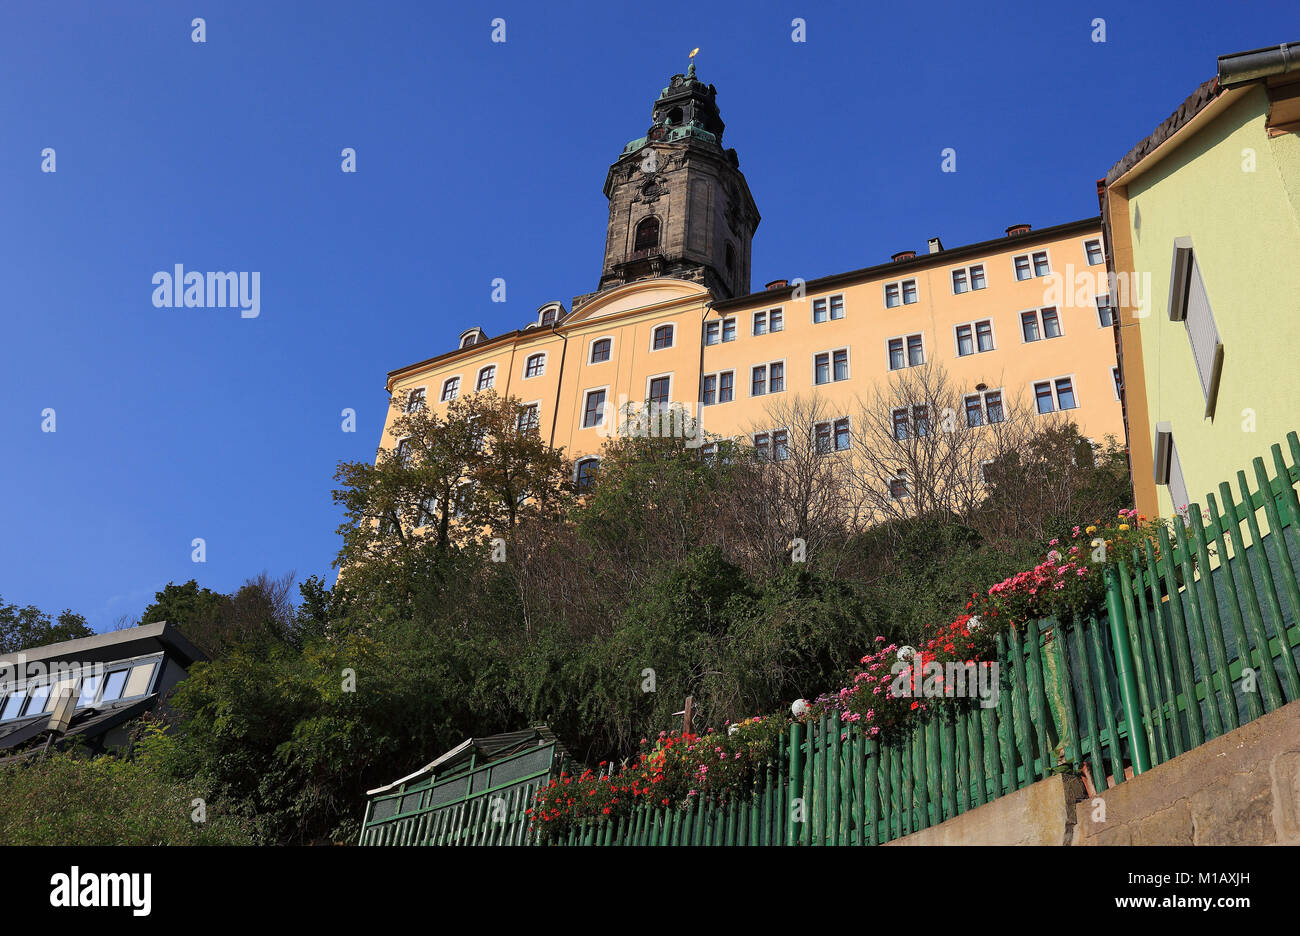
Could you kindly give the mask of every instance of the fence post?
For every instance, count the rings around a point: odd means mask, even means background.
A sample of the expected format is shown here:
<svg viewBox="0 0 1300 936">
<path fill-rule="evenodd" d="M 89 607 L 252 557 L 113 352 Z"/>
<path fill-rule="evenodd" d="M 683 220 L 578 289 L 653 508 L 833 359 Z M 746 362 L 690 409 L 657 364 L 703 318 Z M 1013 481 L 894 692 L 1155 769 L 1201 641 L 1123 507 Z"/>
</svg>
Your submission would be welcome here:
<svg viewBox="0 0 1300 936">
<path fill-rule="evenodd" d="M 780 825 L 788 831 L 786 845 L 797 845 L 799 841 L 799 832 L 801 827 L 792 822 L 795 809 L 799 809 L 801 819 L 805 818 L 802 804 L 796 805 L 801 795 L 802 768 L 801 763 L 802 723 L 794 722 L 790 724 L 789 743 L 789 776 L 788 780 L 789 798 L 785 817 Z"/>
<path fill-rule="evenodd" d="M 1127 725 L 1129 740 L 1132 748 L 1134 774 L 1138 775 L 1150 769 L 1150 760 L 1146 742 L 1146 733 L 1139 702 L 1127 622 L 1124 617 L 1122 598 L 1119 588 L 1119 583 L 1113 570 L 1106 568 L 1103 573 L 1107 596 L 1107 605 L 1111 634 L 1120 686 L 1121 701 Z"/>
</svg>

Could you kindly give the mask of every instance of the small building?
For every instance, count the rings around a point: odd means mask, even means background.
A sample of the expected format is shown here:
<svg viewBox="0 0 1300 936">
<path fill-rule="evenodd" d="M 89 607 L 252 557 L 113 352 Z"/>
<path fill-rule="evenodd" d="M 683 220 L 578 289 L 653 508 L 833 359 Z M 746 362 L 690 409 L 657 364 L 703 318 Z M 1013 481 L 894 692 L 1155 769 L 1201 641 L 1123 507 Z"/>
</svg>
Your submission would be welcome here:
<svg viewBox="0 0 1300 936">
<path fill-rule="evenodd" d="M 1170 517 L 1217 487 L 1295 427 L 1300 374 L 1289 355 L 1300 343 L 1300 56 L 1300 43 L 1220 56 L 1217 71 L 1107 173 L 1102 194 L 1112 298 L 1119 312 L 1120 360 L 1136 506 L 1143 514 Z"/>
<path fill-rule="evenodd" d="M 528 729 L 480 738 L 469 738 L 418 770 L 387 785 L 367 791 L 368 799 L 359 845 L 526 844 L 529 831 L 528 811 L 538 790 L 570 765 L 568 752 L 545 724 Z"/>
<path fill-rule="evenodd" d="M 0 655 L 0 758 L 16 756 L 49 743 L 73 739 L 97 754 L 119 747 L 126 742 L 128 723 L 160 708 L 170 690 L 187 676 L 190 665 L 208 658 L 172 624 L 160 622 Z"/>
</svg>

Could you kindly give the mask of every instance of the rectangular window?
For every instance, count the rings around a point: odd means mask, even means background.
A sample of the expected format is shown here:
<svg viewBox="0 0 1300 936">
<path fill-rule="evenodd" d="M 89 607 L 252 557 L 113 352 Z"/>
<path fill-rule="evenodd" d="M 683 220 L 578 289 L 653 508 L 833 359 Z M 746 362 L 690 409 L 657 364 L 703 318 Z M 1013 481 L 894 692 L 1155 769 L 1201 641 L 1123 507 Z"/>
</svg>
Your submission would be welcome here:
<svg viewBox="0 0 1300 936">
<path fill-rule="evenodd" d="M 833 352 L 834 380 L 838 381 L 848 379 L 849 375 L 849 370 L 848 353 L 847 349 L 841 349 Z"/>
<path fill-rule="evenodd" d="M 669 399 L 670 386 L 671 378 L 666 376 L 651 379 L 649 383 L 648 392 L 648 401 L 661 407 L 667 406 Z"/>
<path fill-rule="evenodd" d="M 1217 397 L 1223 358 L 1223 347 L 1201 272 L 1189 238 L 1179 238 L 1175 241 L 1175 257 L 1172 275 L 1174 279 L 1170 297 L 1170 315 L 1172 320 L 1183 319 L 1194 362 L 1202 388 L 1205 405 L 1204 414 L 1207 419 L 1213 415 Z"/>
<path fill-rule="evenodd" d="M 735 341 L 737 336 L 736 320 L 733 316 L 723 320 L 722 325 L 722 342 L 728 342 Z"/>
<path fill-rule="evenodd" d="M 984 320 L 975 323 L 976 327 L 977 347 L 979 352 L 986 352 L 994 349 L 991 320 Z"/>
<path fill-rule="evenodd" d="M 970 267 L 970 278 L 972 290 L 981 290 L 986 288 L 985 274 L 983 264 Z"/>
<path fill-rule="evenodd" d="M 1112 327 L 1114 320 L 1114 311 L 1110 303 L 1110 298 L 1109 294 L 1103 294 L 1095 297 L 1100 327 Z"/>
<path fill-rule="evenodd" d="M 963 325 L 957 327 L 956 332 L 957 336 L 958 356 L 965 356 L 975 354 L 974 345 L 973 329 L 971 325 Z"/>
<path fill-rule="evenodd" d="M 591 363 L 600 363 L 610 360 L 612 343 L 611 339 L 606 338 L 598 340 L 592 344 L 591 357 Z"/>
<path fill-rule="evenodd" d="M 426 399 L 426 388 L 415 388 L 410 391 L 407 398 L 406 413 L 415 413 L 424 410 Z"/>
<path fill-rule="evenodd" d="M 705 375 L 702 380 L 701 399 L 701 405 L 715 405 L 717 398 L 717 375 Z"/>
<path fill-rule="evenodd" d="M 1077 404 L 1072 384 L 1071 378 L 1060 378 L 1055 381 L 1056 392 L 1058 405 L 1059 410 L 1066 410 L 1076 408 Z"/>
<path fill-rule="evenodd" d="M 783 309 L 777 308 L 769 311 L 768 319 L 770 332 L 778 332 L 783 331 Z"/>
<path fill-rule="evenodd" d="M 530 404 L 524 406 L 519 410 L 517 418 L 517 429 L 520 434 L 524 433 L 537 432 L 539 428 L 539 404 Z"/>
<path fill-rule="evenodd" d="M 896 283 L 892 283 L 885 286 L 885 301 L 886 307 L 896 307 L 900 305 L 913 304 L 918 301 L 917 281 L 913 278 Z"/>
<path fill-rule="evenodd" d="M 903 477 L 895 477 L 890 479 L 889 484 L 890 497 L 898 501 L 909 496 L 906 479 Z"/>
<path fill-rule="evenodd" d="M 831 425 L 829 422 L 815 423 L 815 449 L 817 454 L 825 454 L 831 452 Z"/>
<path fill-rule="evenodd" d="M 830 361 L 830 353 L 822 353 L 815 356 L 815 384 L 819 385 L 831 382 Z"/>
<path fill-rule="evenodd" d="M 544 372 L 546 358 L 544 354 L 536 354 L 531 356 L 527 359 L 525 373 L 526 378 L 541 376 Z"/>
<path fill-rule="evenodd" d="M 719 378 L 718 403 L 724 403 L 734 400 L 734 371 L 720 373 Z"/>
<path fill-rule="evenodd" d="M 918 366 L 924 363 L 924 354 L 922 336 L 918 334 L 907 337 L 908 351 L 908 362 L 909 366 Z"/>
<path fill-rule="evenodd" d="M 908 413 L 905 408 L 894 409 L 892 414 L 893 424 L 893 434 L 895 439 L 899 441 L 905 441 L 909 436 L 909 426 Z"/>
<path fill-rule="evenodd" d="M 1029 342 L 1040 340 L 1040 336 L 1037 313 L 1033 311 L 1021 313 L 1022 325 L 1022 330 L 1024 341 Z"/>
<path fill-rule="evenodd" d="M 157 663 L 152 661 L 136 665 L 132 668 L 123 693 L 123 698 L 131 698 L 143 695 L 147 693 Z"/>
<path fill-rule="evenodd" d="M 107 674 L 103 691 L 101 698 L 101 702 L 115 701 L 121 698 L 127 675 L 127 670 L 123 669 Z"/>
<path fill-rule="evenodd" d="M 784 362 L 773 362 L 769 367 L 769 392 L 774 393 L 784 391 Z"/>
<path fill-rule="evenodd" d="M 752 335 L 757 336 L 766 334 L 768 327 L 767 323 L 768 319 L 768 314 L 765 310 L 764 312 L 754 312 L 752 318 Z"/>
<path fill-rule="evenodd" d="M 983 410 L 980 396 L 977 394 L 965 398 L 966 417 L 968 427 L 977 427 L 984 424 Z"/>
<path fill-rule="evenodd" d="M 902 369 L 905 365 L 904 348 L 904 342 L 902 338 L 890 339 L 888 343 L 889 361 L 889 366 L 891 370 Z"/>
<path fill-rule="evenodd" d="M 1086 241 L 1084 245 L 1088 264 L 1093 265 L 1101 264 L 1104 260 L 1104 255 L 1102 249 L 1101 242 L 1095 239 Z"/>
<path fill-rule="evenodd" d="M 1112 367 L 1112 374 L 1116 400 L 1121 399 L 1123 394 L 1123 386 L 1119 366 Z"/>
<path fill-rule="evenodd" d="M 992 424 L 1003 422 L 1004 414 L 1001 397 L 1001 391 L 987 391 L 984 396 L 987 423 Z"/>
<path fill-rule="evenodd" d="M 923 437 L 929 434 L 928 411 L 928 406 L 923 404 L 912 406 L 912 426 L 915 436 L 919 437 Z"/>
<path fill-rule="evenodd" d="M 773 430 L 772 437 L 773 455 L 775 460 L 785 460 L 789 458 L 788 439 L 787 429 Z"/>
<path fill-rule="evenodd" d="M 588 391 L 585 401 L 583 423 L 583 427 L 587 428 L 602 425 L 604 421 L 604 407 L 606 395 L 606 390 Z"/>
<path fill-rule="evenodd" d="M 774 362 L 770 364 L 757 365 L 752 368 L 751 395 L 756 396 L 784 391 L 784 367 L 783 362 Z"/>
<path fill-rule="evenodd" d="M 759 396 L 766 394 L 767 378 L 767 365 L 759 365 L 752 368 L 751 387 L 751 396 Z"/>
<path fill-rule="evenodd" d="M 441 402 L 448 402 L 456 398 L 458 394 L 460 379 L 458 376 L 445 380 L 440 398 Z"/>
<path fill-rule="evenodd" d="M 1031 279 L 1032 275 L 1030 260 L 1027 255 L 1014 257 L 1014 263 L 1016 279 L 1020 281 Z"/>
<path fill-rule="evenodd" d="M 481 391 L 492 388 L 495 381 L 495 365 L 483 368 L 479 373 L 476 385 L 476 390 Z"/>
<path fill-rule="evenodd" d="M 962 294 L 968 292 L 970 288 L 968 281 L 967 273 L 965 269 L 951 271 L 953 294 Z"/>
<path fill-rule="evenodd" d="M 410 464 L 412 452 L 412 448 L 408 439 L 402 439 L 398 441 L 396 452 L 396 459 L 399 464 L 405 466 Z"/>
<path fill-rule="evenodd" d="M 814 299 L 813 306 L 813 323 L 823 323 L 828 321 L 828 311 L 827 300 L 824 298 Z"/>
<path fill-rule="evenodd" d="M 49 697 L 51 686 L 47 683 L 30 687 L 28 694 L 28 703 L 24 712 L 25 717 L 43 712 Z M 125 672 L 121 670 L 120 675 L 125 676 Z M 114 673 L 110 677 L 116 676 L 120 673 Z"/>
<path fill-rule="evenodd" d="M 1046 276 L 1050 271 L 1050 267 L 1047 254 L 1044 250 L 1033 254 L 1034 273 L 1036 277 Z"/>
<path fill-rule="evenodd" d="M 841 294 L 829 297 L 830 317 L 833 320 L 843 319 L 845 316 L 845 309 L 844 296 Z"/>
<path fill-rule="evenodd" d="M 674 332 L 674 328 L 670 323 L 656 327 L 653 333 L 652 350 L 658 350 L 665 349 L 673 346 Z"/>
<path fill-rule="evenodd" d="M 851 444 L 851 440 L 849 422 L 849 418 L 842 418 L 835 421 L 834 426 L 834 443 L 836 451 L 843 451 L 848 449 Z"/>
<path fill-rule="evenodd" d="M 770 456 L 770 437 L 768 433 L 757 433 L 753 436 L 753 440 L 756 456 L 761 460 L 767 460 Z"/>
<path fill-rule="evenodd" d="M 82 681 L 80 692 L 77 704 L 78 707 L 86 707 L 91 705 L 94 701 L 101 681 L 101 677 L 97 675 L 87 675 Z M 8 717 L 7 710 L 4 717 Z"/>
<path fill-rule="evenodd" d="M 1034 384 L 1035 397 L 1038 414 L 1047 414 L 1054 411 L 1054 404 L 1052 390 L 1050 382 L 1042 382 Z"/>
<path fill-rule="evenodd" d="M 712 320 L 705 323 L 704 343 L 707 345 L 714 345 L 719 343 L 721 331 L 721 323 L 717 320 Z"/>
<path fill-rule="evenodd" d="M 1058 337 L 1062 334 L 1056 309 L 1052 307 L 1041 309 L 1040 313 L 1042 321 L 1044 338 L 1047 339 Z"/>
</svg>

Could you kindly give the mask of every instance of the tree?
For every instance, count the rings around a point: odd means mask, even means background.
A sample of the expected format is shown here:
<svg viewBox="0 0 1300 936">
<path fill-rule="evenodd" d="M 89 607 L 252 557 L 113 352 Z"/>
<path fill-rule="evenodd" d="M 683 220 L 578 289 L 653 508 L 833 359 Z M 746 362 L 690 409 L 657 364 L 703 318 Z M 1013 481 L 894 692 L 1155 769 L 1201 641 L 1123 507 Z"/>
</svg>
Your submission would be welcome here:
<svg viewBox="0 0 1300 936">
<path fill-rule="evenodd" d="M 21 607 L 0 601 L 0 653 L 10 653 L 59 642 L 93 636 L 94 632 L 88 625 L 84 617 L 68 609 L 64 610 L 55 618 L 31 605 Z"/>
<path fill-rule="evenodd" d="M 182 585 L 168 583 L 141 615 L 141 623 L 168 622 L 174 624 L 197 646 L 211 657 L 224 655 L 239 647 L 264 649 L 271 644 L 298 642 L 296 611 L 289 596 L 294 580 L 293 572 L 276 579 L 264 571 L 245 582 L 233 596 L 202 588 L 192 579 Z"/>
</svg>

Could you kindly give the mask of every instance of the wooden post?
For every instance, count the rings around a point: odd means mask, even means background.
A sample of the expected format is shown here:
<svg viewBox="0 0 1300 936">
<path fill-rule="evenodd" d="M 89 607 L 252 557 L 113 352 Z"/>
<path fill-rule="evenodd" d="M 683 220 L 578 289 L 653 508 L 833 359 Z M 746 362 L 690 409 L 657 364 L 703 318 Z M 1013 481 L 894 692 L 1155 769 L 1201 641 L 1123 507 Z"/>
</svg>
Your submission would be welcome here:
<svg viewBox="0 0 1300 936">
<path fill-rule="evenodd" d="M 683 725 L 682 734 L 686 735 L 690 733 L 693 719 L 693 696 L 686 696 L 683 718 Z"/>
</svg>

